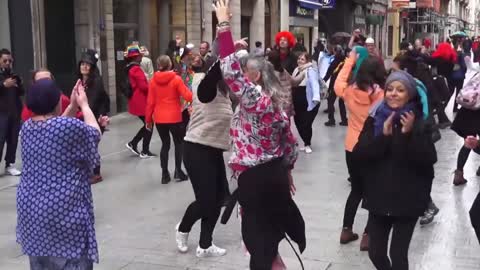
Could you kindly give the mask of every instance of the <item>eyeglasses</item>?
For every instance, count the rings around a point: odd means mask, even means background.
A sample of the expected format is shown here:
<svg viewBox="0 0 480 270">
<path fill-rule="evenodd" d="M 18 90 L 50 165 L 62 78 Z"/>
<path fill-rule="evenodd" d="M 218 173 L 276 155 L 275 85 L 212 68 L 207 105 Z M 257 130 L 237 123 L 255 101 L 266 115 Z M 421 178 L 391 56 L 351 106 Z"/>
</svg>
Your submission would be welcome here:
<svg viewBox="0 0 480 270">
<path fill-rule="evenodd" d="M 3 63 L 6 63 L 4 64 L 9 63 L 13 63 L 13 59 L 7 59 L 3 60 Z"/>
</svg>

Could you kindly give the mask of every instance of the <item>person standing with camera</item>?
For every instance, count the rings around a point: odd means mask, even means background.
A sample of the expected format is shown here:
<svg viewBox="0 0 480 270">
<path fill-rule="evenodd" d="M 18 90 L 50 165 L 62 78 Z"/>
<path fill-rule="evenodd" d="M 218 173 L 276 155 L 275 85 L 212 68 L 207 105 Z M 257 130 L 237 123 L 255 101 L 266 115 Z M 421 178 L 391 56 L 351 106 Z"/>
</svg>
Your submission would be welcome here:
<svg viewBox="0 0 480 270">
<path fill-rule="evenodd" d="M 13 58 L 10 51 L 7 49 L 1 49 L 0 52 L 0 161 L 3 153 L 3 149 L 6 143 L 5 166 L 5 173 L 9 175 L 16 176 L 21 175 L 21 172 L 13 166 L 16 158 L 16 152 L 18 141 L 18 137 L 21 124 L 21 120 L 22 102 L 20 97 L 24 95 L 24 90 L 21 78 L 12 71 L 13 62 Z"/>
</svg>

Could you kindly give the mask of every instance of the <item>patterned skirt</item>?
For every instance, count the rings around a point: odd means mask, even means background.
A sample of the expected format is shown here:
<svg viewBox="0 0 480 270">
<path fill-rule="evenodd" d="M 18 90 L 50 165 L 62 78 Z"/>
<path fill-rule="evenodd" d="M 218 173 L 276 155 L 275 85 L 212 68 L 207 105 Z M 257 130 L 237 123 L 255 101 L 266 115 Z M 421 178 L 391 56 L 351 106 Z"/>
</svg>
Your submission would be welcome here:
<svg viewBox="0 0 480 270">
<path fill-rule="evenodd" d="M 54 257 L 49 256 L 45 257 L 29 256 L 30 266 L 30 270 L 93 270 L 93 261 L 89 259 L 85 258 L 77 259 L 70 259 Z"/>
</svg>

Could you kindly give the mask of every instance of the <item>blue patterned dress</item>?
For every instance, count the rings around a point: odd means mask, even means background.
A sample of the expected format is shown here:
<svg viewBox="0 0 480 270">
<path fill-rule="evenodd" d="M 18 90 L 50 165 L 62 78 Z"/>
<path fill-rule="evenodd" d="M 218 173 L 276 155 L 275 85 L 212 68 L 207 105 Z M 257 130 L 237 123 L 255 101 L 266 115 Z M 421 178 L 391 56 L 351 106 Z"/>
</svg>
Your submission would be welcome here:
<svg viewBox="0 0 480 270">
<path fill-rule="evenodd" d="M 23 170 L 17 193 L 17 241 L 21 246 L 24 253 L 29 256 L 32 264 L 32 258 L 50 258 L 54 260 L 60 259 L 65 261 L 67 266 L 71 261 L 85 260 L 98 263 L 99 258 L 94 226 L 94 212 L 91 188 L 88 180 L 93 174 L 93 168 L 99 164 L 98 144 L 101 136 L 98 130 L 74 118 L 56 117 L 43 121 L 34 121 L 30 119 L 21 127 L 21 139 Z"/>
</svg>

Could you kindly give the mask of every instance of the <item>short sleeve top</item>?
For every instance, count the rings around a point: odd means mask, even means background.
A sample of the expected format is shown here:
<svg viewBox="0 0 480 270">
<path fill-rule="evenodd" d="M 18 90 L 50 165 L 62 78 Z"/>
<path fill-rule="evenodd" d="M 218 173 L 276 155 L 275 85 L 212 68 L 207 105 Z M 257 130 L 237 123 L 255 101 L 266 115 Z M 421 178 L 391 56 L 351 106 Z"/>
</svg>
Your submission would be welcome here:
<svg viewBox="0 0 480 270">
<path fill-rule="evenodd" d="M 94 214 L 92 194 L 89 179 L 93 174 L 93 168 L 99 164 L 100 158 L 98 151 L 98 144 L 101 136 L 99 131 L 75 118 L 61 117 L 56 117 L 43 121 L 37 121 L 29 120 L 23 124 L 20 135 L 21 139 L 23 170 L 17 193 L 17 241 L 22 247 L 22 251 L 28 256 L 51 256 L 72 259 L 86 258 L 98 263 L 98 252 L 94 226 Z"/>
</svg>

